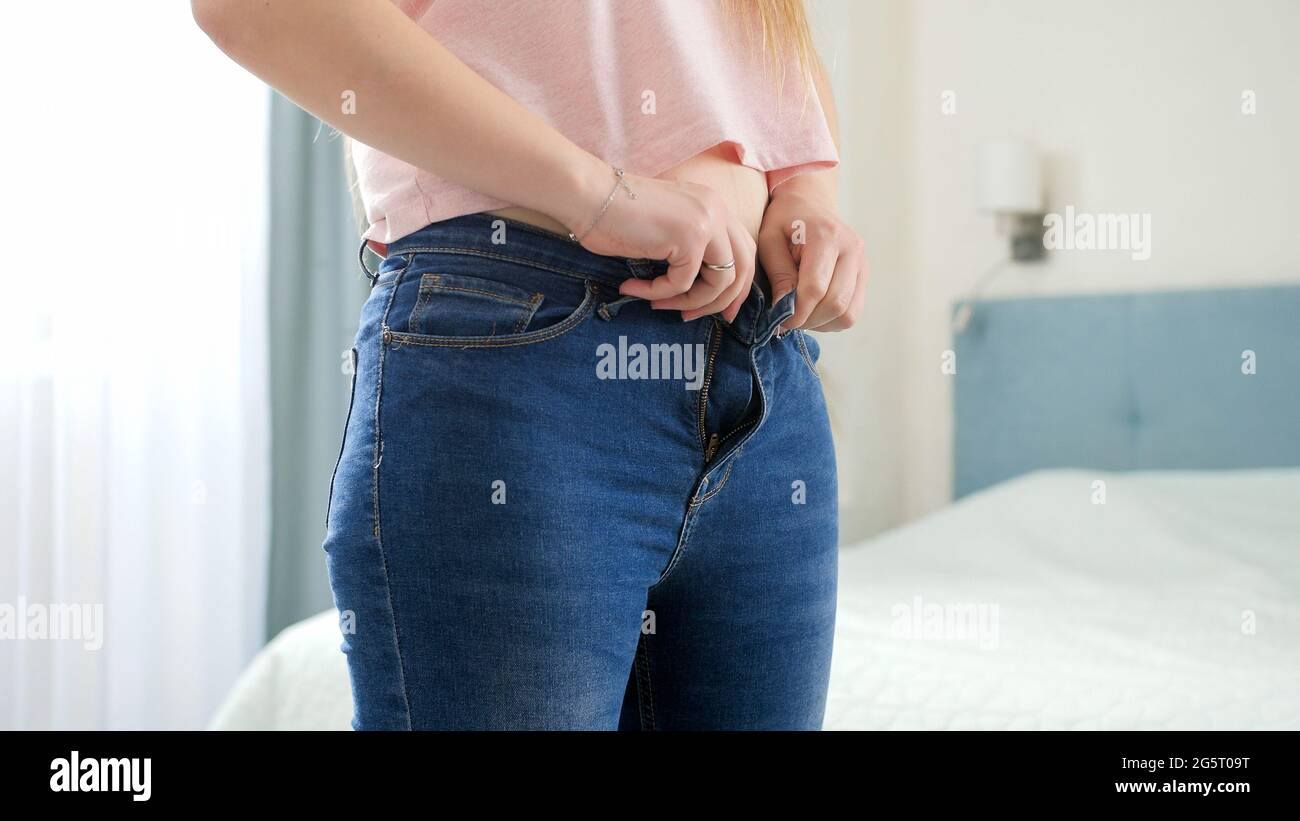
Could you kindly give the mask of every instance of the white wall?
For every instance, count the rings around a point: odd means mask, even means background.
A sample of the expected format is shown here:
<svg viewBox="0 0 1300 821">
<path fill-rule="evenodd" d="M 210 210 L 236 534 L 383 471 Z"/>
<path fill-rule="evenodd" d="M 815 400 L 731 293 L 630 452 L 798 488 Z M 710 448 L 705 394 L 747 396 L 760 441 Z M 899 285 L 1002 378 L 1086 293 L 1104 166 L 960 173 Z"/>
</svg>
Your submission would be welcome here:
<svg viewBox="0 0 1300 821">
<path fill-rule="evenodd" d="M 845 510 L 845 537 L 859 537 L 944 505 L 951 495 L 951 380 L 940 372 L 940 357 L 951 345 L 948 320 L 951 303 L 1006 252 L 1004 241 L 975 206 L 975 153 L 981 140 L 1009 136 L 1027 138 L 1046 153 L 1048 209 L 1152 215 L 1152 256 L 1143 263 L 1113 251 L 1051 252 L 1043 265 L 1013 267 L 993 282 L 991 294 L 1174 288 L 1300 280 L 1300 190 L 1300 2 L 1289 0 L 1004 0 L 891 0 L 869 3 L 822 3 L 814 17 L 824 25 L 823 54 L 837 57 L 833 80 L 844 123 L 844 208 L 867 239 L 875 263 L 865 327 L 824 344 L 829 389 L 839 422 L 841 471 L 854 505 Z M 1257 114 L 1242 115 L 1242 92 L 1255 91 Z M 955 91 L 956 114 L 943 114 L 941 94 Z"/>
<path fill-rule="evenodd" d="M 835 0 L 810 4 L 820 52 L 835 88 L 841 131 L 841 209 L 867 242 L 872 267 L 867 308 L 857 327 L 846 333 L 818 335 L 823 350 L 822 369 L 839 459 L 842 541 L 861 539 L 895 524 L 900 516 L 903 421 L 897 388 L 903 378 L 899 342 L 904 334 L 904 320 L 898 306 L 909 302 L 910 277 L 905 273 L 909 251 L 907 199 L 914 189 L 912 164 L 904 160 L 910 153 L 913 97 L 904 73 L 910 62 L 910 0 Z"/>
</svg>

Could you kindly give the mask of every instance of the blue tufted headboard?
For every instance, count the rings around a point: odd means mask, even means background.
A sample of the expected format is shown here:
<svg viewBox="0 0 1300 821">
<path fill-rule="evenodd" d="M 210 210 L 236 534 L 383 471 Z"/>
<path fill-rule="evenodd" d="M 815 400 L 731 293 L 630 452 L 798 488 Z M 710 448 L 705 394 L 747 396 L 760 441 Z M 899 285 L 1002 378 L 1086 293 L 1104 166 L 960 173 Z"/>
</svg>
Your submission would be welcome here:
<svg viewBox="0 0 1300 821">
<path fill-rule="evenodd" d="M 1206 290 L 976 301 L 965 329 L 955 337 L 954 495 L 958 497 L 1040 467 L 1074 467 L 1107 470 L 1154 469 L 1219 469 L 1300 465 L 1300 286 Z M 1243 351 L 1254 351 L 1255 374 L 1243 374 Z"/>
</svg>

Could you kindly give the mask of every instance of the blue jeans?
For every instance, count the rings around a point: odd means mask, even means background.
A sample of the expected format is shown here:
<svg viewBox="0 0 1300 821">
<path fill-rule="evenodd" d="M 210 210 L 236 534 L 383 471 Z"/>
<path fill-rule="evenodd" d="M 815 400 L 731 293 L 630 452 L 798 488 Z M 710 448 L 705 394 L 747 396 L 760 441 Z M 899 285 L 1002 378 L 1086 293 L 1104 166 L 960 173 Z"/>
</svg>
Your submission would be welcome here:
<svg viewBox="0 0 1300 821">
<path fill-rule="evenodd" d="M 352 404 L 331 491 L 324 547 L 349 668 L 358 729 L 820 729 L 827 692 L 836 604 L 837 494 L 834 455 L 813 340 L 798 331 L 777 337 L 777 325 L 793 313 L 793 294 L 771 307 L 757 282 L 734 323 L 711 317 L 689 322 L 616 291 L 622 279 L 661 275 L 665 263 L 598 256 L 551 232 L 479 214 L 433 224 L 390 245 L 363 309 L 355 342 Z"/>
</svg>

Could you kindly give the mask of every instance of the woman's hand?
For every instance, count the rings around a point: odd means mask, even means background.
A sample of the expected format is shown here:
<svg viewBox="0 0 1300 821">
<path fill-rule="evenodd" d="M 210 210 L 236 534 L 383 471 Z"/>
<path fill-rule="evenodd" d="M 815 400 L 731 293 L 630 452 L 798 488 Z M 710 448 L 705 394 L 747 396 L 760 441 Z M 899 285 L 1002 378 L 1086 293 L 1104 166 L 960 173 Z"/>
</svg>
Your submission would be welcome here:
<svg viewBox="0 0 1300 821">
<path fill-rule="evenodd" d="M 784 332 L 798 328 L 821 331 L 845 330 L 854 324 L 863 307 L 869 270 L 862 240 L 857 233 L 840 219 L 832 203 L 834 199 L 795 185 L 801 178 L 797 177 L 776 187 L 764 215 L 758 238 L 758 256 L 771 285 L 773 304 L 790 291 L 796 291 L 796 313 L 781 326 Z"/>
<path fill-rule="evenodd" d="M 704 186 L 632 176 L 625 178 L 637 199 L 629 199 L 621 188 L 593 230 L 586 232 L 617 180 L 609 166 L 484 79 L 389 0 L 341 0 L 328 4 L 310 0 L 190 0 L 198 24 L 230 56 L 304 108 L 360 142 L 456 184 L 510 204 L 547 215 L 582 238 L 583 246 L 597 253 L 670 261 L 668 275 L 652 280 L 629 280 L 620 290 L 625 294 L 651 300 L 654 307 L 679 309 L 687 319 L 718 311 L 733 319 L 749 289 L 755 269 L 755 246 L 718 195 Z M 363 103 L 354 113 L 344 113 L 339 104 L 340 89 L 351 89 Z M 735 266 L 716 271 L 701 264 L 726 265 L 734 260 Z M 407 10 L 428 4 L 419 0 Z"/>
<path fill-rule="evenodd" d="M 749 291 L 756 270 L 756 244 L 721 197 L 709 187 L 692 183 L 628 175 L 624 179 L 636 198 L 632 200 L 621 186 L 604 214 L 585 236 L 586 225 L 572 227 L 584 248 L 598 254 L 668 261 L 668 272 L 652 280 L 628 279 L 619 287 L 622 294 L 649 300 L 653 309 L 680 309 L 684 322 L 719 311 L 727 321 L 733 321 Z M 603 187 L 592 186 L 589 190 L 601 192 L 586 220 L 595 216 L 615 182 L 615 175 L 605 166 Z M 722 270 L 706 267 L 705 263 L 720 266 L 735 264 Z"/>
</svg>

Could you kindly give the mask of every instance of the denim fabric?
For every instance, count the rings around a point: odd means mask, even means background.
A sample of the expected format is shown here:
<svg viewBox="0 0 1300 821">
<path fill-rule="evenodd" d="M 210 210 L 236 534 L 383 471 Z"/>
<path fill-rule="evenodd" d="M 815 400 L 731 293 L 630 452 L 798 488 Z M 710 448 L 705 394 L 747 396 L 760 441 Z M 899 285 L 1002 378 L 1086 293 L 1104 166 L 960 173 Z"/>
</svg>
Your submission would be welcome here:
<svg viewBox="0 0 1300 821">
<path fill-rule="evenodd" d="M 836 600 L 837 491 L 833 448 L 816 364 L 818 346 L 800 331 L 778 336 L 777 325 L 794 312 L 793 294 L 769 308 L 763 285 L 756 284 L 735 323 L 709 316 L 692 322 L 617 293 L 622 279 L 662 274 L 664 263 L 594 255 L 555 233 L 479 214 L 433 224 L 390 245 L 360 317 L 351 409 L 331 490 L 324 547 L 352 683 L 356 729 L 818 729 L 822 722 L 829 675 Z"/>
</svg>

